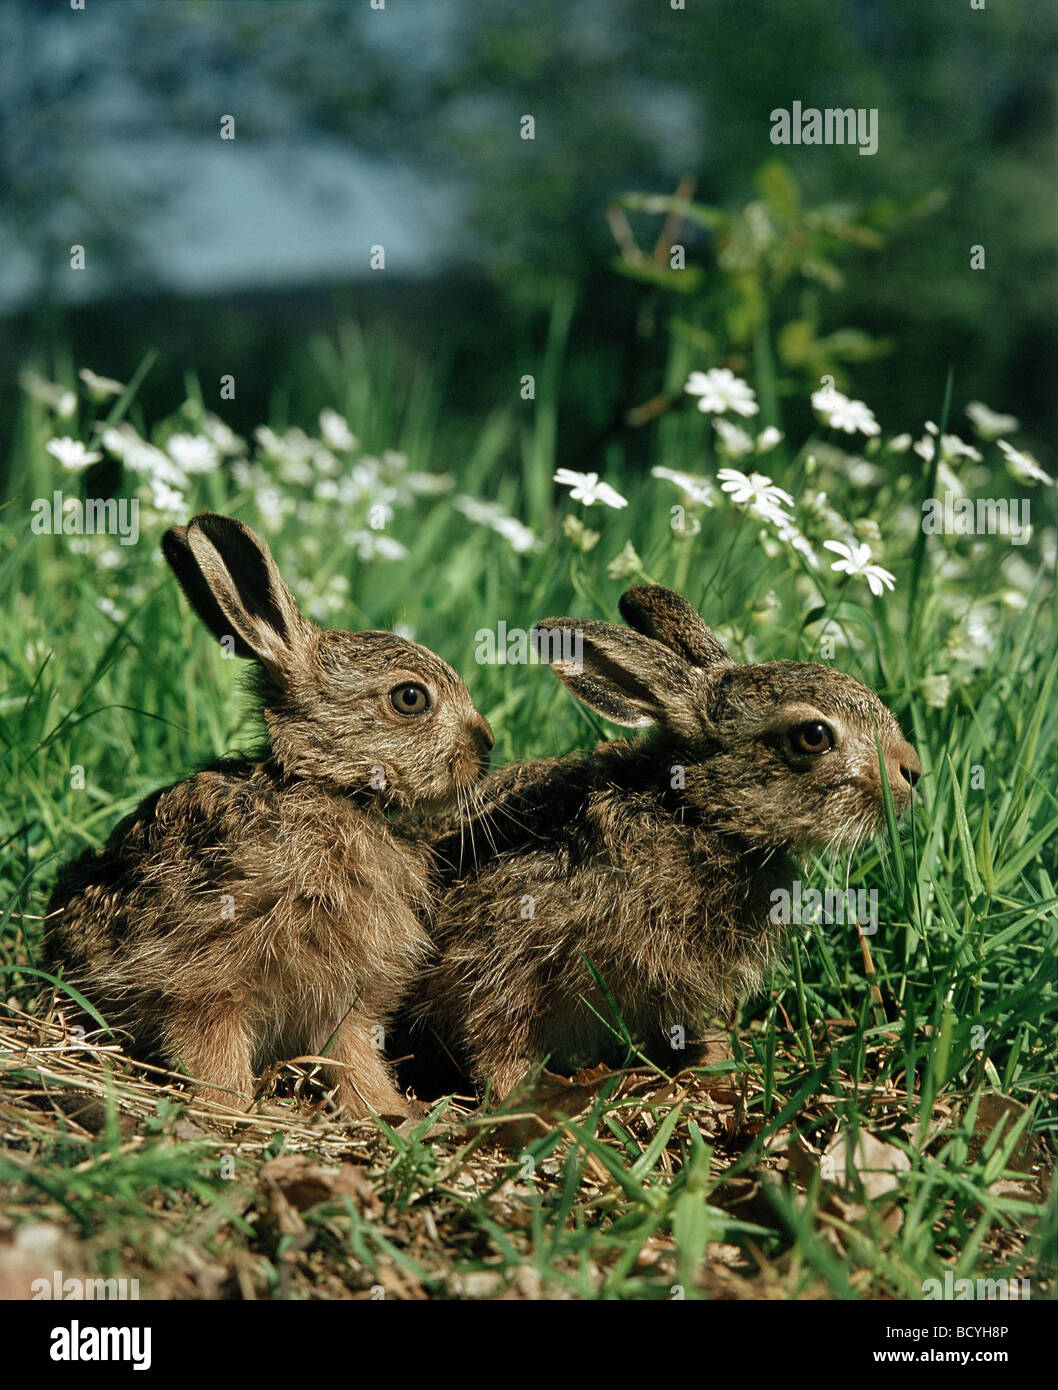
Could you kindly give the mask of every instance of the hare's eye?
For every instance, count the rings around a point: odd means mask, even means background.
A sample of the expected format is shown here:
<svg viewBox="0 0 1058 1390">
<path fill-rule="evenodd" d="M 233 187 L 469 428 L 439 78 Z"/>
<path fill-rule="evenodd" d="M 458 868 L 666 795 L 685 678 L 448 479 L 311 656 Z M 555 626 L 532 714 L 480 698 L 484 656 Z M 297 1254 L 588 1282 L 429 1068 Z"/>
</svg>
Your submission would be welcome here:
<svg viewBox="0 0 1058 1390">
<path fill-rule="evenodd" d="M 801 755 L 816 755 L 824 753 L 833 748 L 835 742 L 833 734 L 828 725 L 817 720 L 799 725 L 790 730 L 788 735 L 792 752 Z"/>
<path fill-rule="evenodd" d="M 413 683 L 396 687 L 390 694 L 390 700 L 393 707 L 398 713 L 405 715 L 417 715 L 426 712 L 430 707 L 430 701 L 427 691 L 422 687 Z"/>
</svg>

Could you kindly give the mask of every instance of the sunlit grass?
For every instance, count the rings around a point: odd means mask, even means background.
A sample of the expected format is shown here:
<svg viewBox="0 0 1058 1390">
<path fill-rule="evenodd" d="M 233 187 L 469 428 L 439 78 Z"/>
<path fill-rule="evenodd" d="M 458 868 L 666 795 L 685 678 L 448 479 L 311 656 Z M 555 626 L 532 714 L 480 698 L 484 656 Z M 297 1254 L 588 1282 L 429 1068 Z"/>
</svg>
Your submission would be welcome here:
<svg viewBox="0 0 1058 1390">
<path fill-rule="evenodd" d="M 190 380 L 187 405 L 162 422 L 140 417 L 135 386 L 92 403 L 70 368 L 61 385 L 80 390 L 75 413 L 60 420 L 40 394 L 28 393 L 15 445 L 14 486 L 0 514 L 0 755 L 2 759 L 0 949 L 7 995 L 26 1007 L 38 991 L 40 917 L 57 862 L 105 835 L 146 793 L 255 738 L 235 669 L 189 613 L 157 550 L 164 526 L 208 505 L 239 516 L 265 533 L 299 601 L 325 625 L 406 629 L 458 667 L 497 735 L 497 761 L 562 752 L 614 734 L 577 706 L 544 667 L 475 663 L 476 632 L 567 614 L 615 619 L 618 594 L 644 577 L 682 590 L 741 659 L 822 659 L 867 681 L 893 707 L 925 768 L 913 817 L 846 863 L 816 857 L 806 875 L 816 887 L 861 886 L 879 893 L 879 930 L 864 938 L 851 926 L 802 927 L 767 996 L 746 1002 L 726 1059 L 702 1073 L 732 1125 L 709 1135 L 698 1100 L 604 1089 L 580 1108 L 497 1150 L 495 1121 L 469 1120 L 441 1136 L 387 1134 L 372 1151 L 379 1212 L 337 1198 L 305 1216 L 313 1240 L 349 1288 L 364 1289 L 396 1267 L 431 1294 L 494 1293 L 529 1268 L 528 1292 L 639 1298 L 720 1293 L 709 1267 L 720 1247 L 753 1248 L 756 1265 L 732 1275 L 735 1296 L 919 1297 L 924 1277 L 1018 1272 L 1045 1286 L 1055 1218 L 1044 1212 L 1052 1112 L 1056 922 L 1054 498 L 1044 485 L 1011 484 L 994 444 L 978 443 L 984 461 L 942 460 L 939 435 L 958 428 L 955 396 L 932 434 L 918 421 L 885 422 L 876 440 L 826 429 L 755 452 L 766 419 L 733 416 L 755 451 L 733 455 L 689 397 L 651 426 L 654 466 L 694 476 L 711 497 L 631 465 L 618 438 L 592 466 L 628 506 L 580 505 L 551 480 L 563 460 L 554 386 L 562 369 L 570 306 L 558 305 L 533 399 L 495 404 L 458 440 L 445 422 L 442 385 L 424 371 L 410 383 L 386 354 L 368 354 L 356 332 L 312 348 L 331 399 L 357 443 L 278 400 L 265 440 L 230 441 L 209 418 L 224 412 Z M 160 1201 L 191 1228 L 221 1192 L 197 1142 L 123 1152 L 113 1126 L 90 1144 L 26 1116 L 25 1138 L 0 1173 L 18 1213 L 66 1215 L 85 1239 L 137 1229 Z M 64 471 L 45 445 L 59 434 L 95 445 L 125 421 L 159 451 L 176 433 L 215 439 L 216 466 L 186 476 L 177 501 L 152 490 L 150 453 L 117 482 L 142 501 L 138 544 L 30 534 L 31 499 L 82 493 L 84 475 Z M 1003 536 L 922 538 L 921 504 L 942 463 L 976 495 L 1031 493 L 1036 534 L 1027 548 Z M 839 1211 L 819 1159 L 837 1132 L 878 1134 L 908 1161 L 893 1170 L 899 1224 L 876 1199 Z M 718 469 L 765 473 L 793 499 L 789 512 L 818 565 L 767 515 L 720 491 Z M 261 1288 L 284 1295 L 283 1239 L 234 1225 L 214 1246 L 218 1261 L 248 1240 Z M 869 546 L 896 586 L 875 596 L 863 573 L 834 572 L 824 539 Z M 678 397 L 694 354 L 675 340 L 667 387 Z M 744 1210 L 735 1199 L 751 1175 L 763 1184 Z M 177 1123 L 169 1101 L 155 1128 Z M 253 1185 L 259 1151 L 240 1177 Z"/>
</svg>

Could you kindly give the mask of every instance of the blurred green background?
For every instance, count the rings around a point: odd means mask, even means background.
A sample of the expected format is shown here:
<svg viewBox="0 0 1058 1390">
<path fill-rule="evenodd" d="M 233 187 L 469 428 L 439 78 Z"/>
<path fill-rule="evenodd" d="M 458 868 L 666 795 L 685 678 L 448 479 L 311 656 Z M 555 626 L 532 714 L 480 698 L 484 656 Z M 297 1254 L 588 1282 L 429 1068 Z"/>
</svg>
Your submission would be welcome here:
<svg viewBox="0 0 1058 1390">
<path fill-rule="evenodd" d="M 28 361 L 52 378 L 75 364 L 127 381 L 150 348 L 160 353 L 138 396 L 149 419 L 168 414 L 183 397 L 186 371 L 198 372 L 208 406 L 223 373 L 237 378 L 223 417 L 238 430 L 280 413 L 303 423 L 336 397 L 318 348 L 351 321 L 363 326 L 369 354 L 390 355 L 412 394 L 421 363 L 443 387 L 444 429 L 454 453 L 467 425 L 516 400 L 522 373 L 538 371 L 556 301 L 572 319 L 557 391 L 557 460 L 570 467 L 603 470 L 605 444 L 620 435 L 634 462 L 642 434 L 625 414 L 660 391 L 672 331 L 695 346 L 695 366 L 751 371 L 764 315 L 776 356 L 776 392 L 793 402 L 787 425 L 808 424 L 807 392 L 825 372 L 870 403 L 889 428 L 915 430 L 937 412 L 950 364 L 958 402 L 977 398 L 1017 416 L 1045 468 L 1054 462 L 1054 13 L 1036 0 L 971 7 L 970 0 L 689 1 L 683 11 L 662 0 L 388 0 L 381 12 L 364 3 L 216 3 L 92 0 L 84 11 L 6 0 L 0 21 L 0 427 L 13 440 L 17 373 Z M 769 113 L 793 104 L 878 108 L 879 152 L 864 158 L 853 148 L 772 146 Z M 674 195 L 683 178 L 704 210 L 676 228 L 689 268 L 676 274 L 627 262 L 631 234 L 648 259 L 663 216 L 611 206 L 626 194 Z M 86 247 L 86 270 L 69 269 L 71 245 Z M 374 244 L 386 246 L 386 270 L 368 268 Z M 220 140 L 223 116 L 235 116 L 235 140 Z M 969 268 L 973 245 L 985 247 L 985 269 Z M 534 116 L 535 139 L 521 139 L 520 119 Z"/>
</svg>

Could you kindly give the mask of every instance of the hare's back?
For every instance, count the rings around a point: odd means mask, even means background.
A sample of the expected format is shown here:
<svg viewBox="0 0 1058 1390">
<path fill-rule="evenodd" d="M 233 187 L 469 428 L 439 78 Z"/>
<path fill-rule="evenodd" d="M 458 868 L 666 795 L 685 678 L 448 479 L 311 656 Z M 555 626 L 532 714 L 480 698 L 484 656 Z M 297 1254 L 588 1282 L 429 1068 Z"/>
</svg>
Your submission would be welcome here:
<svg viewBox="0 0 1058 1390">
<path fill-rule="evenodd" d="M 591 964 L 630 1018 L 654 1016 L 660 1007 L 677 1019 L 721 1006 L 735 993 L 758 980 L 774 948 L 777 933 L 768 919 L 769 887 L 787 871 L 776 857 L 738 846 L 685 816 L 678 802 L 671 804 L 662 787 L 644 788 L 628 777 L 624 786 L 602 780 L 585 795 L 579 815 L 522 849 L 497 853 L 445 887 L 439 899 L 434 928 L 441 960 L 427 987 L 435 1010 L 451 999 L 455 1011 L 502 997 L 509 1011 L 523 1001 L 573 1015 L 575 1002 L 592 988 Z"/>
<path fill-rule="evenodd" d="M 396 839 L 381 818 L 371 816 L 347 799 L 296 781 L 289 784 L 259 764 L 225 762 L 151 796 L 115 828 L 104 848 L 86 852 L 61 872 L 49 908 L 46 953 L 50 966 L 64 965 L 67 978 L 84 983 L 105 998 L 162 993 L 190 998 L 222 988 L 253 991 L 258 997 L 324 987 L 325 975 L 361 974 L 384 954 L 390 939 L 406 940 L 410 958 L 424 948 L 412 908 L 426 893 L 425 849 Z"/>
<path fill-rule="evenodd" d="M 132 944 L 138 938 L 165 934 L 186 900 L 237 877 L 237 847 L 248 840 L 274 796 L 255 783 L 254 764 L 232 762 L 217 766 L 146 797 L 133 812 L 116 825 L 103 848 L 87 850 L 60 869 L 49 904 L 45 940 L 45 954 L 50 964 L 84 965 Z"/>
</svg>

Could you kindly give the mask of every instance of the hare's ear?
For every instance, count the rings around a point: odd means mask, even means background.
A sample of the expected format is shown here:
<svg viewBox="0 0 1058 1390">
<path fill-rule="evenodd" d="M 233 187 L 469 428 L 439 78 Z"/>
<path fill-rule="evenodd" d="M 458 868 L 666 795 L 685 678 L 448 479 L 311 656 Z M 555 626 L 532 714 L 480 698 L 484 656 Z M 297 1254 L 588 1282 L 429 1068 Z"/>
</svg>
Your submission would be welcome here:
<svg viewBox="0 0 1058 1390">
<path fill-rule="evenodd" d="M 627 623 L 637 631 L 671 648 L 693 665 L 702 668 L 734 664 L 725 648 L 706 626 L 699 615 L 683 597 L 671 590 L 656 585 L 632 587 L 624 593 L 619 601 L 620 610 Z"/>
<path fill-rule="evenodd" d="M 547 620 L 536 627 L 537 640 L 552 669 L 579 699 L 610 721 L 628 727 L 639 728 L 657 724 L 680 734 L 696 727 L 689 713 L 693 673 L 689 664 L 660 643 L 609 623 L 564 618 Z"/>
<path fill-rule="evenodd" d="M 274 671 L 288 670 L 295 664 L 311 628 L 298 609 L 264 541 L 239 521 L 212 513 L 202 513 L 184 527 L 172 527 L 163 538 L 163 551 L 192 607 L 215 637 L 241 657 L 256 659 Z"/>
</svg>

